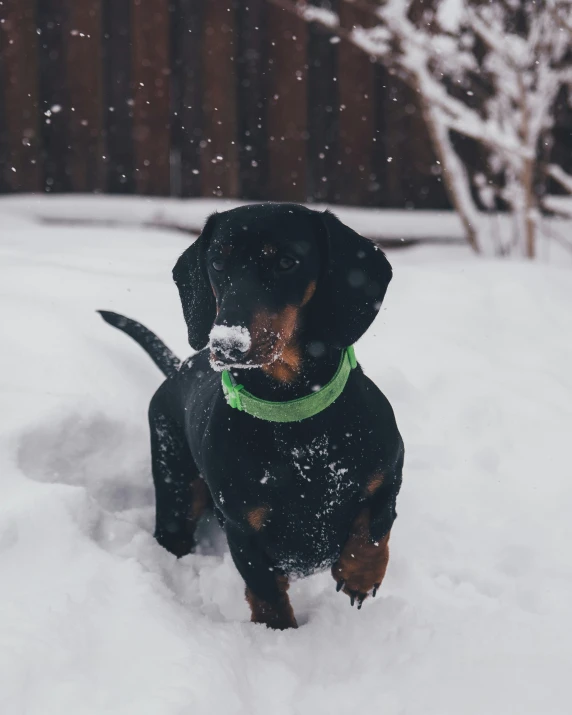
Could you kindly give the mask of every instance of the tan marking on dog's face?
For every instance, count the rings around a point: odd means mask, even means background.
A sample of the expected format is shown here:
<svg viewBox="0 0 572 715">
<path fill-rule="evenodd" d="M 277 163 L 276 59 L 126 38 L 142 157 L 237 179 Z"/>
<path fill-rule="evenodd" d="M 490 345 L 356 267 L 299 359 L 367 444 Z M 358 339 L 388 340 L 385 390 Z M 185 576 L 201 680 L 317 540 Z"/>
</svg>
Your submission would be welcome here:
<svg viewBox="0 0 572 715">
<path fill-rule="evenodd" d="M 299 307 L 289 305 L 276 315 L 272 315 L 264 312 L 259 313 L 253 324 L 254 345 L 257 341 L 257 335 L 265 332 L 276 336 L 272 352 L 278 355 L 276 359 L 262 366 L 263 372 L 279 382 L 288 383 L 295 381 L 300 372 L 302 360 L 301 350 L 296 341 L 296 334 L 299 322 Z M 300 307 L 306 305 L 314 294 L 316 289 L 316 282 L 312 281 L 308 286 L 304 294 Z"/>
<path fill-rule="evenodd" d="M 218 302 L 218 299 L 217 294 L 215 288 L 211 282 L 211 288 L 213 295 L 215 299 L 215 302 L 216 316 L 218 316 L 220 309 Z"/>
<path fill-rule="evenodd" d="M 231 244 L 226 243 L 228 244 L 223 244 L 220 249 L 221 256 L 224 258 L 228 258 L 231 254 L 233 249 Z"/>
<path fill-rule="evenodd" d="M 261 365 L 261 369 L 268 375 L 281 382 L 289 382 L 295 380 L 299 372 L 301 364 L 301 351 L 296 341 L 296 332 L 298 324 L 299 310 L 296 306 L 288 306 L 280 312 L 275 314 L 265 311 L 260 311 L 255 315 L 249 328 L 252 338 L 252 361 Z"/>
<path fill-rule="evenodd" d="M 268 375 L 280 382 L 293 382 L 299 373 L 301 365 L 301 351 L 295 340 L 295 336 L 298 323 L 299 311 L 295 306 L 287 306 L 282 312 L 275 316 L 270 316 L 270 331 L 277 336 L 274 351 L 278 356 L 275 360 L 263 366 L 262 370 Z"/>
<path fill-rule="evenodd" d="M 277 248 L 274 244 L 265 244 L 263 247 L 263 255 L 266 256 L 272 256 L 276 255 L 278 249 Z"/>
<path fill-rule="evenodd" d="M 288 383 L 295 381 L 300 371 L 301 359 L 300 348 L 296 345 L 290 345 L 285 348 L 279 358 L 273 363 L 263 366 L 262 369 L 266 374 L 272 377 L 279 382 Z"/>
<path fill-rule="evenodd" d="M 308 286 L 305 292 L 302 300 L 301 307 L 305 306 L 310 300 L 313 296 L 315 292 L 316 288 L 316 281 L 312 281 Z"/>
<path fill-rule="evenodd" d="M 253 509 L 247 513 L 247 520 L 250 526 L 256 531 L 260 531 L 264 525 L 270 510 L 269 506 L 263 505 L 264 506 L 257 507 Z"/>
<path fill-rule="evenodd" d="M 366 486 L 365 491 L 370 497 L 382 486 L 384 479 L 384 475 L 381 473 L 376 473 L 371 477 Z"/>
<path fill-rule="evenodd" d="M 279 316 L 278 320 L 281 334 L 286 342 L 292 337 L 297 327 L 298 311 L 294 306 L 287 306 Z"/>
</svg>

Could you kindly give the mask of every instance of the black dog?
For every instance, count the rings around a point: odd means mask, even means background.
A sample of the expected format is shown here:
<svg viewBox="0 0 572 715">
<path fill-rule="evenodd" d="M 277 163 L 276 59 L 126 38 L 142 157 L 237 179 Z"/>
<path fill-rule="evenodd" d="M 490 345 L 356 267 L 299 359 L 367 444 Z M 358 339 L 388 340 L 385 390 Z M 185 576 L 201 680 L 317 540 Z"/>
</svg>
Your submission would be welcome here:
<svg viewBox="0 0 572 715">
<path fill-rule="evenodd" d="M 383 252 L 327 212 L 321 213 L 291 204 L 250 205 L 210 216 L 199 239 L 182 254 L 173 271 L 183 307 L 190 345 L 200 352 L 181 364 L 155 335 L 137 323 L 114 313 L 102 312 L 103 319 L 137 339 L 168 377 L 151 400 L 149 413 L 156 503 L 156 540 L 178 558 L 193 550 L 195 526 L 203 511 L 211 503 L 226 534 L 233 559 L 244 580 L 253 620 L 275 628 L 297 627 L 287 593 L 289 576 L 307 574 L 329 566 L 337 584 L 359 607 L 370 592 L 375 596 L 387 569 L 389 532 L 396 516 L 396 499 L 401 483 L 404 449 L 391 406 L 383 394 L 363 373 L 348 348 L 367 330 L 378 312 L 393 272 Z"/>
</svg>

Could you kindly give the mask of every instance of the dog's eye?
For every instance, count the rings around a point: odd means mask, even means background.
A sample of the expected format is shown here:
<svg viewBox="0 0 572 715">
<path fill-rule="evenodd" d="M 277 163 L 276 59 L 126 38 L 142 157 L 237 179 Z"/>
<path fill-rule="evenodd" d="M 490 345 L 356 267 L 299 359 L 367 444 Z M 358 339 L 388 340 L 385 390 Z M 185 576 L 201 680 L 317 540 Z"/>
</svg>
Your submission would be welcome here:
<svg viewBox="0 0 572 715">
<path fill-rule="evenodd" d="M 277 265 L 277 270 L 281 272 L 285 272 L 293 270 L 299 263 L 298 259 L 288 256 L 283 256 L 279 258 Z"/>
<path fill-rule="evenodd" d="M 219 272 L 224 270 L 225 264 L 224 265 L 224 260 L 220 258 L 216 258 L 211 261 L 211 265 L 214 270 Z"/>
</svg>

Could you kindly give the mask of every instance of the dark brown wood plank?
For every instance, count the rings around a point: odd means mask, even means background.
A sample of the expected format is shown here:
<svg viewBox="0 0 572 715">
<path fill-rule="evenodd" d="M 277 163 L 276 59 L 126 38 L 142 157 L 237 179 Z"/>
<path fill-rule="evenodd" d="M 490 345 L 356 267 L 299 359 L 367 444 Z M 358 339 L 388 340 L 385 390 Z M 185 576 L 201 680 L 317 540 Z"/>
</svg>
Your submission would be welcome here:
<svg viewBox="0 0 572 715">
<path fill-rule="evenodd" d="M 69 117 L 71 110 L 67 88 L 66 69 L 65 32 L 67 17 L 65 0 L 44 0 L 37 4 L 38 22 L 40 70 L 40 118 L 41 122 L 44 190 L 51 193 L 71 191 L 71 182 L 68 170 L 69 140 Z"/>
<path fill-rule="evenodd" d="M 238 50 L 237 54 L 238 88 L 238 132 L 241 197 L 252 200 L 261 200 L 265 198 L 267 187 L 267 139 L 266 116 L 267 90 L 266 15 L 267 0 L 250 0 L 237 6 L 237 34 Z"/>
<path fill-rule="evenodd" d="M 308 118 L 309 128 L 308 151 L 308 198 L 315 201 L 335 201 L 336 187 L 339 129 L 339 106 L 337 72 L 337 45 L 335 36 L 319 24 L 313 23 L 309 27 L 308 66 Z M 336 10 L 335 4 L 329 0 L 312 0 L 312 4 L 330 10 Z"/>
<path fill-rule="evenodd" d="M 374 116 L 374 145 L 372 159 L 378 190 L 374 193 L 376 200 L 376 205 L 386 207 L 394 206 L 389 174 L 397 166 L 393 163 L 392 142 L 388 131 L 386 99 L 387 95 L 388 72 L 383 65 L 377 64 L 374 69 L 374 90 L 373 94 Z"/>
<path fill-rule="evenodd" d="M 138 193 L 153 195 L 170 195 L 170 101 L 169 0 L 132 0 L 132 78 L 134 109 L 133 114 L 133 127 L 136 187 Z"/>
<path fill-rule="evenodd" d="M 563 87 L 557 96 L 554 108 L 554 123 L 552 131 L 552 146 L 545 149 L 549 155 L 549 163 L 554 163 L 562 167 L 568 174 L 572 174 L 572 107 L 568 99 L 568 91 Z M 566 192 L 560 183 L 548 178 L 547 187 L 549 193 L 561 194 Z"/>
<path fill-rule="evenodd" d="M 179 194 L 185 197 L 200 196 L 201 190 L 200 168 L 201 164 L 200 156 L 203 133 L 202 88 L 202 63 L 204 6 L 207 0 L 176 0 L 172 16 L 172 89 L 174 94 L 172 104 L 174 111 L 172 122 L 172 134 L 173 150 L 178 153 L 180 165 Z"/>
<path fill-rule="evenodd" d="M 67 88 L 66 69 L 65 30 L 67 23 L 66 0 L 43 0 L 37 4 L 37 20 L 39 36 L 39 68 L 40 108 L 43 166 L 43 183 L 45 192 L 66 192 L 71 190 L 71 183 L 68 168 L 69 142 L 69 122 L 71 110 Z"/>
<path fill-rule="evenodd" d="M 105 167 L 103 133 L 103 77 L 101 0 L 67 0 L 67 24 L 65 37 L 67 69 L 67 88 L 70 105 L 69 124 L 69 174 L 73 191 L 84 192 L 104 191 L 105 185 Z"/>
<path fill-rule="evenodd" d="M 103 0 L 103 52 L 104 74 L 104 118 L 107 174 L 106 178 L 107 190 L 112 193 L 135 193 L 133 129 L 133 107 L 131 73 L 131 15 L 129 2 L 112 0 Z"/>
<path fill-rule="evenodd" d="M 449 204 L 441 178 L 436 171 L 438 167 L 432 145 L 414 92 L 398 78 L 391 75 L 382 68 L 378 68 L 380 79 L 376 86 L 379 106 L 378 110 L 382 127 L 376 147 L 379 151 L 375 153 L 375 160 L 383 187 L 380 205 L 395 208 L 447 208 Z"/>
<path fill-rule="evenodd" d="M 267 9 L 269 79 L 268 124 L 268 197 L 274 200 L 289 201 L 305 201 L 307 197 L 307 141 L 308 137 L 307 106 L 307 39 L 308 27 L 304 20 L 274 5 L 270 5 Z"/>
<path fill-rule="evenodd" d="M 5 0 L 0 6 L 0 59 L 1 65 L 0 80 L 2 84 L 0 91 L 0 101 L 2 105 L 2 135 L 0 163 L 5 191 L 38 191 L 41 187 L 39 160 L 39 128 L 38 107 L 39 101 L 37 76 L 38 66 L 35 0 Z"/>
<path fill-rule="evenodd" d="M 69 121 L 70 107 L 67 89 L 65 47 L 66 7 L 65 0 L 42 0 L 37 6 L 38 19 L 40 72 L 39 76 L 43 169 L 43 184 L 45 192 L 67 192 L 71 190 L 71 183 L 68 171 L 69 136 Z"/>
<path fill-rule="evenodd" d="M 339 181 L 336 197 L 340 203 L 354 205 L 371 205 L 375 200 L 373 196 L 377 188 L 377 178 L 373 169 L 374 138 L 375 134 L 373 94 L 374 88 L 374 65 L 363 51 L 346 42 L 341 42 L 338 46 L 338 75 L 340 111 L 339 116 Z M 369 26 L 372 21 L 372 16 L 345 2 L 340 2 L 339 13 L 341 26 L 349 30 L 357 26 Z"/>
<path fill-rule="evenodd" d="M 204 36 L 202 60 L 203 72 L 203 133 L 201 159 L 201 177 L 202 195 L 207 196 L 237 197 L 239 193 L 237 130 L 237 103 L 235 14 L 234 3 L 230 0 L 207 0 L 204 11 Z"/>
</svg>

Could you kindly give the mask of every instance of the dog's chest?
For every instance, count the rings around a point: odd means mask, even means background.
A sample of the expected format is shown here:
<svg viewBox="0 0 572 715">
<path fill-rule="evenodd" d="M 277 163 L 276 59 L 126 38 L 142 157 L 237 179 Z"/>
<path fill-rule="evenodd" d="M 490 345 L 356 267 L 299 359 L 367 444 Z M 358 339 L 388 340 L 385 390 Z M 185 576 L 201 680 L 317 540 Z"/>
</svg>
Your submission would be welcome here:
<svg viewBox="0 0 572 715">
<path fill-rule="evenodd" d="M 307 573 L 329 565 L 338 553 L 349 520 L 360 494 L 360 475 L 349 450 L 345 450 L 342 442 L 333 443 L 327 436 L 320 436 L 295 446 L 276 443 L 275 461 L 265 469 L 256 497 L 269 507 L 264 537 L 279 566 L 289 573 Z"/>
<path fill-rule="evenodd" d="M 255 529 L 264 548 L 276 564 L 289 573 L 307 574 L 330 564 L 337 558 L 364 495 L 367 481 L 379 459 L 379 448 L 373 439 L 370 426 L 358 410 L 345 412 L 333 425 L 331 418 L 283 425 L 260 421 L 247 422 L 239 412 L 228 428 L 223 445 L 209 451 L 204 472 L 215 502 L 224 517 L 240 525 L 243 530 Z"/>
<path fill-rule="evenodd" d="M 283 499 L 288 494 L 286 500 L 302 504 L 313 502 L 316 497 L 319 501 L 320 511 L 329 511 L 338 503 L 343 503 L 349 493 L 356 488 L 356 467 L 349 451 L 343 441 L 339 440 L 334 441 L 326 435 L 320 435 L 295 446 L 279 440 L 275 442 L 276 451 L 275 464 L 270 464 L 263 480 L 270 490 L 280 493 Z"/>
</svg>

